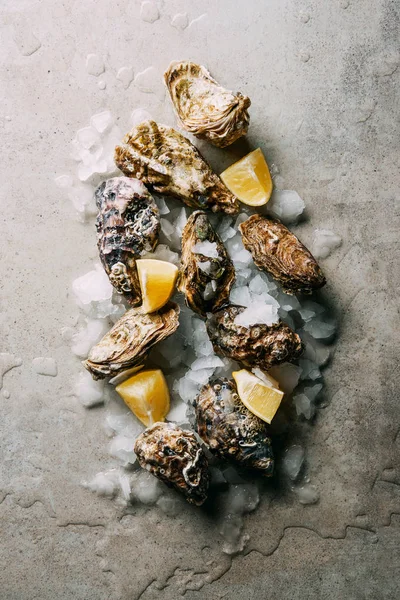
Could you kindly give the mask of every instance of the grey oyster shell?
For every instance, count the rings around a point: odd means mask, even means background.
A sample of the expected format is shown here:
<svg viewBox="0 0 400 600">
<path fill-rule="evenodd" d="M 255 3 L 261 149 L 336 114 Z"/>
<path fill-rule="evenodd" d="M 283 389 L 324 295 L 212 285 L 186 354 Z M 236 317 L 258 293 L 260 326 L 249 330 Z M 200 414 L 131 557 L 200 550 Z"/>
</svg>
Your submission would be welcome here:
<svg viewBox="0 0 400 600">
<path fill-rule="evenodd" d="M 204 211 L 195 211 L 189 218 L 182 233 L 182 252 L 179 283 L 178 288 L 185 296 L 186 304 L 194 311 L 204 316 L 209 312 L 216 310 L 224 304 L 228 302 L 230 290 L 235 280 L 235 272 L 233 264 L 222 242 L 212 227 Z M 209 242 L 216 245 L 217 258 L 209 257 L 194 251 L 196 243 Z"/>
<path fill-rule="evenodd" d="M 183 493 L 188 502 L 199 506 L 206 500 L 209 484 L 208 461 L 193 432 L 180 429 L 174 423 L 156 423 L 139 435 L 135 442 L 134 451 L 137 456 L 140 465 L 168 485 Z"/>
<path fill-rule="evenodd" d="M 234 382 L 225 378 L 217 379 L 203 387 L 194 402 L 197 433 L 216 456 L 234 461 L 247 468 L 255 469 L 267 477 L 272 476 L 274 468 L 274 460 L 268 426 L 260 419 L 247 409 L 238 396 L 236 386 Z"/>
<path fill-rule="evenodd" d="M 206 67 L 187 61 L 176 61 L 171 63 L 164 75 L 164 79 L 177 115 L 184 129 L 201 139 L 205 139 L 218 147 L 226 147 L 248 132 L 249 121 L 249 115 L 247 110 L 251 103 L 249 98 L 239 93 L 234 93 L 220 86 L 211 76 Z"/>
<path fill-rule="evenodd" d="M 207 331 L 216 353 L 225 356 L 241 363 L 246 366 L 259 368 L 266 371 L 272 367 L 281 363 L 294 361 L 300 357 L 304 349 L 300 336 L 293 331 L 288 325 L 281 321 L 271 325 L 259 324 L 246 327 L 235 324 L 235 317 L 246 309 L 236 305 L 230 305 L 208 316 L 206 324 Z"/>
<path fill-rule="evenodd" d="M 153 121 L 144 121 L 130 131 L 124 138 L 122 144 L 115 148 L 115 160 L 116 164 L 126 176 L 136 178 L 157 192 L 177 197 L 189 206 L 196 208 L 210 209 L 215 212 L 222 211 L 229 214 L 236 214 L 239 209 L 238 199 L 230 192 L 189 140 L 172 128 L 164 125 L 160 125 Z"/>
<path fill-rule="evenodd" d="M 157 205 L 143 183 L 137 180 L 124 177 L 115 177 L 104 182 L 96 189 L 95 194 L 96 204 L 99 211 L 96 221 L 99 255 L 105 270 L 112 284 L 118 292 L 124 295 L 130 304 L 137 305 L 141 303 L 141 292 L 136 267 L 136 259 L 144 252 L 151 252 L 157 246 L 160 227 L 160 218 Z"/>
<path fill-rule="evenodd" d="M 326 280 L 317 262 L 307 248 L 283 224 L 276 220 L 267 218 L 260 215 L 254 215 L 239 225 L 244 246 L 252 254 L 254 262 L 259 268 L 267 272 L 279 282 L 287 294 L 309 294 L 325 285 Z"/>
<path fill-rule="evenodd" d="M 107 377 L 112 377 L 125 370 L 142 364 L 146 358 L 150 349 L 158 342 L 175 332 L 179 324 L 179 307 L 175 304 L 170 302 L 157 312 L 149 314 L 142 313 L 140 308 L 129 309 L 116 323 L 108 333 L 90 350 L 87 360 L 83 361 L 83 365 L 91 374 L 94 379 L 101 379 Z"/>
</svg>

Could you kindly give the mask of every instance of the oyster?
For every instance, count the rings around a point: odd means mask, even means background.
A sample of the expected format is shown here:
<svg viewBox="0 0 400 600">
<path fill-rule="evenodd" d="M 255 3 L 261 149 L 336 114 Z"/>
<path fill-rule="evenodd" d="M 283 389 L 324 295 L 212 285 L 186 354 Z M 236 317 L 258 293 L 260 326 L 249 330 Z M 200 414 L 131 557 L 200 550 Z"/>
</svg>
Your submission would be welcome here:
<svg viewBox="0 0 400 600">
<path fill-rule="evenodd" d="M 206 499 L 209 484 L 208 461 L 203 450 L 192 432 L 182 430 L 172 423 L 156 423 L 139 435 L 135 442 L 134 451 L 141 466 L 149 471 L 163 482 L 184 494 L 188 502 L 197 505 L 203 504 Z"/>
<path fill-rule="evenodd" d="M 258 470 L 265 476 L 272 476 L 274 467 L 274 461 L 268 427 L 265 423 L 246 408 L 240 399 L 234 382 L 225 378 L 220 378 L 204 386 L 194 402 L 196 421 L 196 429 L 199 435 L 209 447 L 211 451 L 219 457 L 236 461 L 245 467 Z"/>
<path fill-rule="evenodd" d="M 194 311 L 204 316 L 208 312 L 214 311 L 228 301 L 230 291 L 235 279 L 235 270 L 222 242 L 211 226 L 206 214 L 202 211 L 196 211 L 189 217 L 182 234 L 182 256 L 178 288 L 185 296 L 187 305 Z"/>
<path fill-rule="evenodd" d="M 285 292 L 289 294 L 294 294 L 298 293 L 309 294 L 325 285 L 326 281 L 321 269 L 312 255 L 304 245 L 279 221 L 267 218 L 260 215 L 254 215 L 239 225 L 244 246 L 252 254 L 255 264 L 261 269 L 267 272 L 280 282 Z"/>
<path fill-rule="evenodd" d="M 157 192 L 179 198 L 189 206 L 197 208 L 207 208 L 215 212 L 222 211 L 229 214 L 238 213 L 239 207 L 237 199 L 226 187 L 221 180 L 213 171 L 190 141 L 172 128 L 164 125 L 159 125 L 153 121 L 144 121 L 130 131 L 124 138 L 122 144 L 115 148 L 115 162 L 125 175 L 137 178 Z"/>
<path fill-rule="evenodd" d="M 246 309 L 236 305 L 230 305 L 209 316 L 206 323 L 207 331 L 216 353 L 232 359 L 250 367 L 258 367 L 265 371 L 278 364 L 292 361 L 300 357 L 304 348 L 300 337 L 288 325 L 281 321 L 271 325 L 259 324 L 247 327 L 235 324 L 235 317 Z"/>
<path fill-rule="evenodd" d="M 83 365 L 92 375 L 93 379 L 101 379 L 107 377 L 112 377 L 125 370 L 143 363 L 151 347 L 175 332 L 179 324 L 179 307 L 173 303 L 168 303 L 159 312 L 150 314 L 143 314 L 140 308 L 133 308 L 127 311 L 116 323 L 113 327 L 90 351 L 87 360 L 83 361 Z"/>
<path fill-rule="evenodd" d="M 184 129 L 198 137 L 206 140 L 219 147 L 226 147 L 248 132 L 249 121 L 249 115 L 247 110 L 251 103 L 249 98 L 238 92 L 234 93 L 220 86 L 211 76 L 206 67 L 187 61 L 176 61 L 171 63 L 164 76 L 165 82 L 178 117 Z"/>
<path fill-rule="evenodd" d="M 144 251 L 151 252 L 157 244 L 160 227 L 160 219 L 157 205 L 142 182 L 125 177 L 115 177 L 104 182 L 96 189 L 95 194 L 96 204 L 99 211 L 96 221 L 99 254 L 102 263 L 112 284 L 120 294 L 124 294 L 130 304 L 136 305 L 141 303 L 141 294 L 135 261 Z"/>
</svg>

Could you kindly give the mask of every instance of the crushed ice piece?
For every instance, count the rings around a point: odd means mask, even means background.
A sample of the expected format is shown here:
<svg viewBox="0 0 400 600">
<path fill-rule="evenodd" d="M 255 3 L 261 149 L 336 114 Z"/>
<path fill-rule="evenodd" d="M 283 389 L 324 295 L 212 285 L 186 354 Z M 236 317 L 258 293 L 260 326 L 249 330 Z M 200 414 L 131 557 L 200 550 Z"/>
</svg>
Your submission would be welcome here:
<svg viewBox="0 0 400 600">
<path fill-rule="evenodd" d="M 78 130 L 76 135 L 76 139 L 78 143 L 82 148 L 86 150 L 90 150 L 96 147 L 100 144 L 100 139 L 99 132 L 92 126 L 88 126 L 82 128 Z M 84 153 L 82 153 L 82 157 L 87 155 Z"/>
<path fill-rule="evenodd" d="M 317 489 L 314 485 L 308 484 L 304 484 L 306 485 L 298 486 L 294 487 L 293 490 L 297 495 L 300 503 L 305 505 L 310 504 L 314 504 L 318 502 L 320 495 Z"/>
<path fill-rule="evenodd" d="M 212 266 L 210 261 L 200 262 L 200 260 L 197 264 L 198 268 L 204 273 L 209 275 L 211 272 L 211 268 Z"/>
<path fill-rule="evenodd" d="M 177 391 L 182 400 L 187 403 L 192 402 L 197 395 L 199 390 L 199 385 L 185 377 L 180 378 L 182 379 L 177 380 L 177 386 L 176 381 L 173 387 L 174 391 Z"/>
<path fill-rule="evenodd" d="M 22 359 L 17 357 L 10 353 L 0 353 L 0 390 L 3 385 L 3 378 L 5 374 L 9 371 L 14 368 L 22 365 Z"/>
<path fill-rule="evenodd" d="M 163 244 L 159 244 L 153 252 L 149 253 L 143 253 L 142 258 L 162 260 L 174 263 L 176 265 L 178 265 L 180 261 L 179 258 L 179 254 L 170 250 L 168 246 Z"/>
<path fill-rule="evenodd" d="M 225 514 L 220 532 L 224 539 L 223 552 L 230 555 L 235 554 L 242 551 L 249 539 L 248 535 L 243 533 L 243 515 L 254 510 L 257 506 L 259 502 L 259 495 L 257 487 L 253 484 L 243 484 L 239 485 L 230 485 L 225 501 Z"/>
<path fill-rule="evenodd" d="M 97 77 L 102 74 L 105 70 L 105 66 L 103 61 L 101 57 L 96 54 L 89 54 L 86 59 L 86 69 L 89 74 Z"/>
<path fill-rule="evenodd" d="M 165 215 L 170 213 L 170 210 L 166 203 L 164 198 L 161 196 L 157 196 L 159 197 L 155 197 L 155 200 L 159 210 L 161 216 Z"/>
<path fill-rule="evenodd" d="M 268 377 L 260 368 L 256 367 L 255 366 L 252 370 L 253 374 L 260 379 L 269 387 L 274 387 L 273 384 Z"/>
<path fill-rule="evenodd" d="M 193 346 L 197 357 L 204 356 L 208 356 L 213 354 L 213 347 L 211 342 L 209 339 L 206 328 L 205 323 L 199 319 L 195 318 L 197 319 L 193 319 Z"/>
<path fill-rule="evenodd" d="M 316 314 L 314 311 L 304 308 L 302 308 L 299 310 L 298 311 L 303 321 L 307 322 L 311 320 L 315 315 Z"/>
<path fill-rule="evenodd" d="M 194 371 L 202 369 L 207 369 L 220 367 L 225 365 L 224 364 L 219 356 L 213 355 L 215 356 L 210 356 L 198 358 L 192 363 L 191 368 Z"/>
<path fill-rule="evenodd" d="M 147 505 L 155 504 L 163 492 L 163 485 L 158 479 L 146 471 L 142 470 L 136 473 L 134 478 L 131 481 L 131 488 L 133 497 L 140 502 Z"/>
<path fill-rule="evenodd" d="M 278 311 L 277 307 L 271 304 L 267 304 L 263 300 L 259 301 L 252 301 L 246 309 L 235 317 L 234 324 L 248 328 L 253 325 L 260 324 L 271 325 L 279 321 Z"/>
<path fill-rule="evenodd" d="M 58 187 L 62 189 L 67 189 L 72 187 L 73 185 L 73 180 L 71 176 L 69 175 L 61 175 L 55 178 L 55 182 L 57 186 Z"/>
<path fill-rule="evenodd" d="M 243 212 L 244 213 L 240 213 L 237 217 L 234 224 L 234 229 L 237 231 L 239 229 L 239 225 L 241 224 L 249 218 L 249 215 Z"/>
<path fill-rule="evenodd" d="M 192 248 L 193 253 L 202 255 L 211 258 L 217 259 L 219 256 L 216 242 L 211 242 L 207 240 L 201 241 L 196 243 Z"/>
<path fill-rule="evenodd" d="M 310 334 L 313 337 L 317 339 L 328 339 L 332 337 L 335 332 L 336 328 L 335 322 L 332 318 L 328 318 L 324 320 L 322 317 L 316 317 L 305 323 L 304 330 Z"/>
<path fill-rule="evenodd" d="M 305 203 L 296 191 L 290 190 L 281 190 L 275 189 L 267 206 L 267 212 L 279 218 L 284 224 L 296 223 L 305 209 Z"/>
<path fill-rule="evenodd" d="M 301 469 L 303 465 L 305 454 L 303 447 L 295 444 L 286 449 L 284 455 L 282 463 L 282 468 L 284 473 L 293 481 L 297 479 L 300 473 Z"/>
<path fill-rule="evenodd" d="M 105 382 L 101 380 L 95 382 L 88 371 L 82 371 L 77 375 L 73 389 L 73 394 L 77 397 L 84 407 L 89 408 L 104 403 L 104 392 Z"/>
<path fill-rule="evenodd" d="M 214 280 L 207 283 L 204 290 L 202 294 L 204 300 L 208 300 L 212 299 L 215 295 L 216 287 Z"/>
<path fill-rule="evenodd" d="M 188 27 L 189 23 L 189 21 L 187 13 L 177 13 L 172 19 L 171 21 L 171 25 L 177 29 L 181 30 L 182 31 Z"/>
<path fill-rule="evenodd" d="M 100 265 L 95 265 L 95 269 L 78 278 L 73 281 L 72 288 L 77 304 L 83 311 L 87 315 L 94 318 L 103 318 L 121 311 L 121 307 L 112 304 L 113 288 L 106 274 Z"/>
<path fill-rule="evenodd" d="M 162 495 L 164 496 L 160 496 L 156 503 L 156 504 L 167 516 L 174 517 L 178 515 L 181 511 L 181 505 L 180 499 L 174 496 L 166 496 Z"/>
<path fill-rule="evenodd" d="M 249 289 L 252 293 L 260 295 L 263 294 L 269 294 L 269 286 L 265 280 L 261 277 L 262 276 L 258 274 L 250 281 L 249 285 Z"/>
<path fill-rule="evenodd" d="M 72 344 L 71 349 L 75 355 L 81 358 L 87 358 L 90 350 L 109 330 L 109 326 L 106 320 L 102 319 L 86 319 L 86 325 L 73 335 L 71 340 Z"/>
<path fill-rule="evenodd" d="M 134 75 L 132 67 L 122 66 L 118 71 L 116 77 L 122 84 L 125 89 L 127 89 L 132 81 L 134 76 Z"/>
<path fill-rule="evenodd" d="M 235 229 L 231 226 L 232 222 L 232 217 L 226 216 L 222 218 L 222 219 L 217 229 L 217 233 L 221 239 L 222 242 L 226 242 L 229 238 L 230 239 L 236 235 Z"/>
<path fill-rule="evenodd" d="M 118 469 L 113 469 L 106 471 L 97 473 L 93 479 L 88 482 L 83 482 L 82 486 L 96 493 L 100 496 L 104 496 L 112 498 L 116 495 L 118 488 L 119 478 Z"/>
<path fill-rule="evenodd" d="M 121 435 L 117 434 L 117 435 L 113 437 L 109 445 L 109 453 L 114 457 L 121 461 L 121 464 L 124 466 L 134 464 L 136 460 L 136 456 L 133 449 L 136 437 Z"/>
<path fill-rule="evenodd" d="M 46 376 L 56 377 L 58 373 L 57 364 L 53 358 L 49 357 L 37 357 L 32 360 L 32 364 L 34 371 L 38 374 Z"/>
<path fill-rule="evenodd" d="M 202 386 L 208 383 L 215 370 L 214 368 L 203 368 L 205 369 L 189 370 L 185 376 L 189 380 L 194 382 L 194 383 Z"/>
<path fill-rule="evenodd" d="M 276 366 L 269 370 L 269 374 L 278 381 L 280 389 L 287 395 L 291 394 L 296 387 L 299 381 L 302 370 L 300 366 L 294 365 L 290 363 L 285 363 Z"/>
<path fill-rule="evenodd" d="M 289 312 L 292 310 L 299 310 L 301 307 L 300 303 L 296 296 L 291 296 L 279 291 L 278 296 L 278 301 L 281 306 L 282 310 Z"/>
<path fill-rule="evenodd" d="M 341 246 L 342 242 L 342 238 L 337 234 L 332 231 L 324 229 L 317 229 L 314 231 L 314 235 L 312 247 L 312 253 L 316 259 L 327 258 L 333 251 Z"/>
<path fill-rule="evenodd" d="M 84 222 L 88 216 L 94 216 L 97 212 L 93 196 L 93 190 L 91 186 L 80 184 L 73 186 L 68 193 L 68 197 L 78 214 L 79 219 Z"/>
<path fill-rule="evenodd" d="M 247 307 L 251 305 L 251 297 L 249 287 L 245 286 L 239 286 L 233 288 L 230 294 L 230 301 L 234 304 Z"/>
<path fill-rule="evenodd" d="M 169 220 L 165 219 L 166 218 L 161 218 L 160 221 L 161 225 L 161 229 L 164 234 L 167 238 L 167 239 L 171 241 L 173 237 L 175 232 L 175 228 L 174 227 Z"/>
<path fill-rule="evenodd" d="M 142 20 L 149 23 L 153 23 L 160 18 L 160 14 L 157 5 L 154 1 L 146 0 L 142 2 L 141 7 L 140 15 Z"/>
<path fill-rule="evenodd" d="M 296 412 L 298 416 L 302 415 L 309 420 L 314 416 L 315 412 L 315 408 L 306 394 L 302 393 L 298 393 L 293 397 L 293 401 L 295 406 Z"/>
<path fill-rule="evenodd" d="M 317 383 L 304 387 L 304 392 L 311 401 L 313 401 L 317 398 L 323 387 L 322 383 Z"/>
<path fill-rule="evenodd" d="M 301 378 L 302 380 L 307 379 L 315 380 L 321 377 L 321 373 L 318 367 L 314 362 L 310 360 L 302 357 L 299 361 L 299 365 L 302 369 Z"/>
<path fill-rule="evenodd" d="M 179 402 L 174 405 L 170 410 L 166 417 L 166 420 L 180 424 L 186 422 L 187 422 L 186 411 L 187 413 L 187 404 L 183 402 Z"/>
<path fill-rule="evenodd" d="M 324 344 L 320 343 L 311 336 L 303 333 L 302 337 L 305 344 L 305 351 L 303 357 L 308 359 L 312 361 L 320 367 L 326 365 L 330 357 L 330 351 L 329 347 L 325 346 Z"/>
<path fill-rule="evenodd" d="M 113 126 L 115 122 L 115 119 L 110 111 L 108 110 L 92 115 L 90 121 L 91 125 L 99 134 L 103 134 Z"/>
</svg>

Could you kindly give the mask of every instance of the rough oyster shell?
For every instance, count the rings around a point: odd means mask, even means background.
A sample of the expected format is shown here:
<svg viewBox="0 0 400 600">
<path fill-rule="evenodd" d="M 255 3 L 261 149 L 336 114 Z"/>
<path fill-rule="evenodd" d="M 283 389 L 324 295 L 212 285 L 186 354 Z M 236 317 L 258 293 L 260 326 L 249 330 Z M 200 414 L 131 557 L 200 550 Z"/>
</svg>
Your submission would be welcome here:
<svg viewBox="0 0 400 600">
<path fill-rule="evenodd" d="M 197 505 L 203 504 L 206 499 L 209 484 L 208 461 L 203 450 L 192 432 L 182 430 L 172 423 L 156 423 L 139 435 L 135 442 L 134 451 L 141 466 L 149 471 L 163 482 L 184 494 L 188 502 Z"/>
<path fill-rule="evenodd" d="M 168 303 L 158 313 L 143 314 L 140 308 L 133 308 L 127 311 L 116 323 L 113 327 L 90 351 L 87 360 L 82 362 L 85 367 L 92 375 L 93 379 L 98 379 L 115 376 L 122 371 L 140 364 L 146 359 L 148 353 L 152 346 L 174 333 L 179 325 L 179 307 L 173 303 Z"/>
<path fill-rule="evenodd" d="M 288 325 L 281 321 L 272 325 L 258 324 L 248 328 L 235 324 L 235 317 L 246 309 L 236 305 L 230 305 L 209 316 L 206 323 L 207 331 L 216 353 L 230 358 L 250 367 L 258 367 L 265 371 L 283 362 L 290 362 L 300 357 L 304 348 L 300 337 Z"/>
<path fill-rule="evenodd" d="M 298 293 L 309 294 L 325 285 L 326 281 L 321 269 L 312 255 L 304 245 L 279 221 L 267 218 L 260 215 L 254 215 L 239 225 L 242 236 L 243 243 L 246 249 L 251 252 L 255 264 L 261 269 L 267 272 L 280 282 L 285 292 L 289 294 L 294 294 Z"/>
<path fill-rule="evenodd" d="M 160 219 L 157 205 L 142 182 L 125 177 L 115 177 L 104 182 L 96 189 L 95 194 L 96 204 L 99 211 L 96 221 L 99 254 L 103 266 L 109 277 L 110 281 L 117 291 L 125 296 L 130 304 L 137 305 L 141 303 L 141 292 L 136 267 L 136 259 L 144 252 L 151 252 L 157 244 L 160 227 Z"/>
<path fill-rule="evenodd" d="M 211 76 L 206 67 L 187 61 L 176 61 L 171 63 L 164 76 L 165 82 L 178 117 L 184 129 L 198 137 L 206 140 L 219 147 L 226 147 L 248 132 L 249 121 L 249 115 L 247 110 L 251 103 L 249 98 L 239 93 L 234 93 L 220 86 Z"/>
<path fill-rule="evenodd" d="M 172 128 L 164 125 L 159 125 L 153 121 L 144 121 L 130 131 L 124 138 L 122 144 L 115 148 L 115 162 L 125 175 L 129 177 L 135 177 L 151 187 L 157 192 L 179 198 L 189 206 L 197 208 L 207 208 L 215 212 L 222 211 L 229 214 L 236 214 L 239 209 L 238 201 L 213 171 L 190 141 Z"/>
<path fill-rule="evenodd" d="M 199 435 L 209 447 L 211 452 L 222 458 L 233 460 L 245 467 L 258 470 L 265 476 L 272 476 L 274 467 L 274 461 L 268 427 L 264 422 L 248 410 L 239 398 L 236 387 L 234 382 L 225 378 L 220 378 L 204 386 L 194 402 L 196 421 L 196 429 Z"/>
<path fill-rule="evenodd" d="M 184 294 L 187 305 L 194 311 L 204 316 L 208 312 L 216 310 L 228 301 L 230 290 L 235 280 L 235 272 L 233 264 L 227 253 L 223 243 L 213 229 L 204 211 L 196 211 L 189 217 L 182 234 L 182 253 L 179 284 L 178 289 Z M 219 256 L 213 258 L 194 251 L 195 245 L 203 242 L 214 244 L 215 253 Z"/>
</svg>

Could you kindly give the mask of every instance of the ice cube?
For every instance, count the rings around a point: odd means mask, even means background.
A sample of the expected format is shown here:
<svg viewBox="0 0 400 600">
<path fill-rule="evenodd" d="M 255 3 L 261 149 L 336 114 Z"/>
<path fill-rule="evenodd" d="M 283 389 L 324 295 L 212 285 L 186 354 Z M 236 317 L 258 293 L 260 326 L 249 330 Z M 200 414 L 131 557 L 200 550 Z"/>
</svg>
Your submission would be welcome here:
<svg viewBox="0 0 400 600">
<path fill-rule="evenodd" d="M 88 489 L 98 494 L 99 496 L 114 497 L 118 489 L 119 478 L 118 469 L 112 469 L 107 471 L 97 473 L 93 479 L 88 482 L 83 482 L 83 486 Z"/>
<path fill-rule="evenodd" d="M 342 242 L 342 238 L 337 234 L 332 231 L 325 229 L 316 229 L 314 232 L 314 237 L 312 247 L 312 253 L 316 259 L 327 258 L 333 251 L 341 246 Z"/>
<path fill-rule="evenodd" d="M 311 419 L 315 413 L 315 409 L 307 395 L 303 393 L 299 393 L 294 396 L 293 399 L 297 415 L 303 415 L 307 419 Z"/>
<path fill-rule="evenodd" d="M 134 498 L 145 505 L 150 505 L 155 504 L 163 492 L 164 485 L 152 475 L 146 471 L 143 470 L 136 473 L 134 478 L 131 481 L 131 488 Z"/>
<path fill-rule="evenodd" d="M 178 402 L 173 405 L 170 410 L 166 417 L 167 421 L 175 422 L 179 424 L 182 423 L 187 422 L 186 411 L 187 413 L 187 404 L 184 402 Z"/>
<path fill-rule="evenodd" d="M 120 460 L 121 463 L 125 466 L 130 464 L 134 464 L 136 460 L 136 456 L 133 449 L 136 437 L 130 437 L 123 435 L 116 435 L 111 441 L 109 447 L 109 453 L 114 457 Z"/>
<path fill-rule="evenodd" d="M 245 286 L 235 286 L 232 290 L 230 294 L 230 301 L 234 304 L 247 307 L 251 305 L 251 297 L 249 287 Z"/>
<path fill-rule="evenodd" d="M 198 358 L 192 363 L 191 368 L 194 371 L 202 369 L 207 369 L 220 367 L 224 365 L 223 361 L 218 356 L 214 355 L 215 356 L 210 356 Z"/>
<path fill-rule="evenodd" d="M 97 113 L 92 116 L 90 121 L 91 125 L 98 133 L 103 134 L 115 123 L 115 119 L 110 111 L 106 110 L 99 113 Z"/>
<path fill-rule="evenodd" d="M 90 349 L 109 331 L 109 325 L 105 319 L 86 319 L 86 326 L 82 328 L 72 336 L 72 342 L 71 351 L 77 356 L 81 358 L 85 358 L 88 356 Z"/>
<path fill-rule="evenodd" d="M 100 138 L 99 133 L 94 127 L 90 126 L 79 129 L 76 135 L 76 139 L 83 149 L 89 150 L 94 149 L 99 146 L 100 142 Z"/>
<path fill-rule="evenodd" d="M 335 334 L 336 326 L 333 319 L 331 318 L 316 317 L 305 323 L 304 330 L 310 334 L 313 337 L 317 339 L 327 339 L 331 338 Z"/>
<path fill-rule="evenodd" d="M 168 240 L 172 240 L 175 230 L 174 226 L 170 223 L 170 221 L 164 218 L 160 218 L 161 225 L 161 229 L 164 234 L 168 239 Z"/>
<path fill-rule="evenodd" d="M 248 328 L 253 325 L 260 324 L 271 325 L 278 322 L 279 320 L 277 307 L 270 304 L 267 304 L 262 301 L 253 301 L 246 309 L 235 317 L 234 324 Z"/>
<path fill-rule="evenodd" d="M 293 488 L 298 497 L 301 504 L 314 504 L 318 502 L 320 496 L 318 491 L 314 485 L 308 484 L 307 484 Z"/>
<path fill-rule="evenodd" d="M 282 463 L 282 469 L 285 474 L 293 481 L 297 479 L 300 473 L 304 460 L 305 453 L 303 447 L 295 444 L 286 449 L 284 455 Z"/>
<path fill-rule="evenodd" d="M 204 300 L 209 300 L 215 297 L 216 285 L 214 281 L 215 280 L 212 281 L 207 283 L 202 294 Z"/>
<path fill-rule="evenodd" d="M 199 385 L 195 383 L 189 379 L 185 377 L 178 379 L 177 390 L 182 400 L 187 403 L 192 402 L 197 395 L 199 390 Z"/>
<path fill-rule="evenodd" d="M 73 389 L 74 394 L 86 408 L 92 407 L 104 403 L 104 389 L 105 383 L 101 380 L 95 382 L 88 371 L 83 371 L 76 377 Z"/>
<path fill-rule="evenodd" d="M 249 290 L 254 294 L 268 294 L 269 292 L 269 286 L 259 274 L 252 278 L 252 279 L 249 284 Z"/>
<path fill-rule="evenodd" d="M 189 380 L 194 382 L 194 383 L 202 386 L 208 383 L 214 372 L 214 368 L 205 368 L 203 369 L 189 370 L 185 377 Z"/>
<path fill-rule="evenodd" d="M 161 216 L 162 215 L 166 215 L 170 213 L 170 210 L 167 205 L 163 197 L 161 196 L 155 196 L 155 200 L 159 210 Z"/>
<path fill-rule="evenodd" d="M 283 364 L 273 367 L 269 372 L 270 375 L 279 382 L 279 386 L 282 391 L 286 394 L 291 394 L 297 385 L 299 381 L 302 370 L 299 366 L 288 363 L 283 363 Z"/>
<path fill-rule="evenodd" d="M 240 213 L 237 217 L 234 224 L 234 229 L 237 230 L 239 229 L 239 225 L 245 221 L 249 218 L 249 215 L 243 212 L 244 213 Z"/>
<path fill-rule="evenodd" d="M 318 379 L 321 375 L 320 371 L 317 365 L 312 361 L 305 358 L 299 359 L 299 365 L 302 370 L 301 379 L 309 379 L 313 380 Z"/>
<path fill-rule="evenodd" d="M 78 278 L 73 281 L 72 288 L 74 294 L 78 305 L 87 315 L 96 318 L 102 318 L 120 311 L 119 307 L 112 304 L 113 288 L 106 274 L 100 265 L 95 265 L 95 269 Z"/>
<path fill-rule="evenodd" d="M 315 363 L 319 366 L 324 366 L 328 362 L 330 355 L 330 348 L 318 342 L 311 336 L 303 332 L 302 335 L 303 340 L 305 343 L 305 347 L 304 358 L 307 358 Z"/>
<path fill-rule="evenodd" d="M 207 240 L 201 241 L 196 243 L 192 248 L 193 253 L 202 255 L 211 258 L 218 258 L 219 256 L 216 242 L 211 242 Z"/>
<path fill-rule="evenodd" d="M 144 121 L 151 120 L 152 118 L 151 114 L 146 110 L 142 108 L 138 108 L 133 111 L 131 115 L 130 122 L 133 127 L 135 127 Z"/>
<path fill-rule="evenodd" d="M 284 224 L 296 223 L 303 212 L 305 208 L 305 204 L 297 192 L 292 190 L 279 190 L 275 189 L 267 206 L 267 212 L 279 218 Z"/>
</svg>

